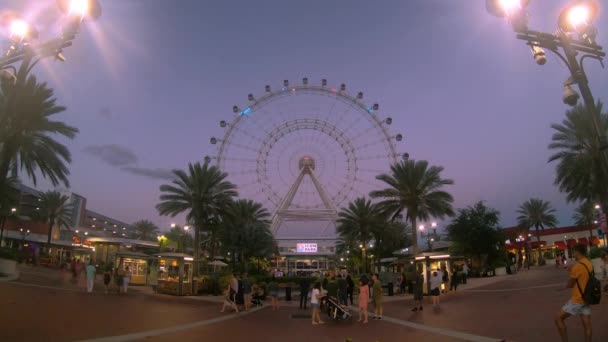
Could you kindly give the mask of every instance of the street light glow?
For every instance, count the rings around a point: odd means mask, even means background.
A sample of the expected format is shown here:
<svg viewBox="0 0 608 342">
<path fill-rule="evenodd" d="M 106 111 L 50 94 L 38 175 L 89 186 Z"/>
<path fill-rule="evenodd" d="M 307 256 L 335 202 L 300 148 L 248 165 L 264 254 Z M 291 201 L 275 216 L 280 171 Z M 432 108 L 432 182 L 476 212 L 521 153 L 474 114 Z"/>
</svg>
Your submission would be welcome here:
<svg viewBox="0 0 608 342">
<path fill-rule="evenodd" d="M 596 204 L 595 207 L 595 209 L 600 209 L 600 205 L 598 204 Z"/>
<path fill-rule="evenodd" d="M 171 223 L 170 227 L 173 228 L 177 227 L 176 226 L 176 224 L 175 223 Z"/>
<path fill-rule="evenodd" d="M 424 225 L 420 225 L 419 228 L 419 230 L 422 230 L 420 231 L 424 230 L 425 226 L 424 228 Z"/>
<path fill-rule="evenodd" d="M 522 4 L 521 0 L 499 0 L 499 3 L 501 7 L 504 11 L 507 16 L 517 11 L 522 9 Z"/>
<path fill-rule="evenodd" d="M 20 41 L 24 39 L 27 35 L 29 31 L 29 25 L 24 20 L 20 19 L 14 19 L 10 24 L 10 36 L 16 41 Z"/>
<path fill-rule="evenodd" d="M 15 208 L 11 208 L 11 212 L 14 213 L 18 210 Z"/>
<path fill-rule="evenodd" d="M 89 0 L 70 0 L 69 5 L 68 14 L 71 15 L 76 15 L 82 17 L 89 13 Z"/>
<path fill-rule="evenodd" d="M 190 228 L 187 224 L 185 227 L 184 225 L 184 230 L 188 231 Z"/>
<path fill-rule="evenodd" d="M 588 6 L 582 5 L 578 5 L 569 9 L 567 15 L 567 19 L 571 26 L 576 29 L 577 28 L 588 24 L 590 17 L 590 10 Z"/>
<path fill-rule="evenodd" d="M 431 225 L 431 227 L 435 228 L 437 225 L 437 223 L 436 222 L 432 222 Z"/>
</svg>

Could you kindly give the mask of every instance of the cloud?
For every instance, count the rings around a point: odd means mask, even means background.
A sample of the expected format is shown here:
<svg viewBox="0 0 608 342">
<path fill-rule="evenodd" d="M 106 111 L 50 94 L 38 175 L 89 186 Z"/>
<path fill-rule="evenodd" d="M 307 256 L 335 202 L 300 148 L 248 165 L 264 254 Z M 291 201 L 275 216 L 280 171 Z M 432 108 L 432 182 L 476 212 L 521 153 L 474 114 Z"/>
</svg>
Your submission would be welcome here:
<svg viewBox="0 0 608 342">
<path fill-rule="evenodd" d="M 111 120 L 113 116 L 113 114 L 112 110 L 108 107 L 102 107 L 97 114 L 102 118 L 109 120 Z"/>
<path fill-rule="evenodd" d="M 134 152 L 128 148 L 118 145 L 109 144 L 105 145 L 91 145 L 84 148 L 83 151 L 99 158 L 106 163 L 112 166 L 118 167 L 132 165 L 137 163 L 138 159 Z"/>
<path fill-rule="evenodd" d="M 153 168 L 130 167 L 122 167 L 121 169 L 128 172 L 133 174 L 150 178 L 166 180 L 171 180 L 175 178 L 171 170 L 157 168 L 151 169 Z"/>
</svg>

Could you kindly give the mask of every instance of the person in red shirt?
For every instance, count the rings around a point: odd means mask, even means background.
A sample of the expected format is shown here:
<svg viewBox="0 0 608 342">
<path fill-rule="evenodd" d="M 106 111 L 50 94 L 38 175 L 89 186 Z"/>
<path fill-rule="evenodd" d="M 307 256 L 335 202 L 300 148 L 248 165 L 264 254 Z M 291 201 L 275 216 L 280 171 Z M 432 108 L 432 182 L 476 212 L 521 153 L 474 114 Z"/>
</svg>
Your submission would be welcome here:
<svg viewBox="0 0 608 342">
<path fill-rule="evenodd" d="M 590 272 L 593 272 L 593 265 L 586 256 L 586 245 L 578 244 L 573 249 L 573 255 L 576 261 L 571 267 L 569 271 L 569 278 L 567 287 L 572 289 L 570 299 L 557 314 L 555 318 L 555 322 L 562 341 L 567 342 L 568 340 L 567 328 L 565 322 L 566 319 L 571 316 L 580 316 L 584 328 L 585 342 L 591 342 L 592 338 L 591 311 L 590 305 L 586 304 L 583 299 L 583 292 L 589 280 Z"/>
</svg>

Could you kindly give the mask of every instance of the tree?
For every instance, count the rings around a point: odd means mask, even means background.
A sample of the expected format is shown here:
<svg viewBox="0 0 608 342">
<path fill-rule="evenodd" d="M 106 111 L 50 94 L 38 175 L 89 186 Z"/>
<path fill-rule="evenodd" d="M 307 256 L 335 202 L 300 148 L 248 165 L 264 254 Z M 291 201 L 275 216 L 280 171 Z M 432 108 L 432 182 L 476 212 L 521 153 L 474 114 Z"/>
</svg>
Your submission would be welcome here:
<svg viewBox="0 0 608 342">
<path fill-rule="evenodd" d="M 16 177 L 18 169 L 23 169 L 31 180 L 36 184 L 36 170 L 55 185 L 62 183 L 69 187 L 68 177 L 69 173 L 67 166 L 71 161 L 71 155 L 67 147 L 55 140 L 57 136 L 73 139 L 79 130 L 62 122 L 52 120 L 53 115 L 63 112 L 66 108 L 56 104 L 53 92 L 45 83 L 38 83 L 34 75 L 27 76 L 27 63 L 21 67 L 15 81 L 4 80 L 0 82 L 0 182 L 5 181 L 11 172 Z"/>
<path fill-rule="evenodd" d="M 593 237 L 593 228 L 596 220 L 595 215 L 595 204 L 590 201 L 585 201 L 578 206 L 575 210 L 573 217 L 573 219 L 577 225 L 586 226 L 589 230 L 589 238 L 590 244 Z"/>
<path fill-rule="evenodd" d="M 388 185 L 387 189 L 371 192 L 371 197 L 384 199 L 380 204 L 383 211 L 390 214 L 394 218 L 400 215 L 402 211 L 406 210 L 406 219 L 411 223 L 412 231 L 412 247 L 414 255 L 418 254 L 418 244 L 416 230 L 418 220 L 427 220 L 432 217 L 443 218 L 454 214 L 452 206 L 453 198 L 449 193 L 442 190 L 445 185 L 451 185 L 455 182 L 450 179 L 442 179 L 441 174 L 443 167 L 439 166 L 429 166 L 427 161 L 406 160 L 391 166 L 391 174 L 383 174 L 376 177 Z"/>
<path fill-rule="evenodd" d="M 18 188 L 19 180 L 13 177 L 9 177 L 4 180 L 0 180 L 0 248 L 2 244 L 5 224 L 8 219 L 16 214 L 14 210 L 18 207 L 19 203 L 19 198 L 20 194 Z"/>
<path fill-rule="evenodd" d="M 273 236 L 270 230 L 270 213 L 259 203 L 245 199 L 240 199 L 232 204 L 225 216 L 223 235 L 223 243 L 224 247 L 231 251 L 232 258 L 238 259 L 247 272 L 248 265 L 247 261 L 253 257 L 262 257 L 269 256 L 272 252 L 275 245 Z"/>
<path fill-rule="evenodd" d="M 555 183 L 561 192 L 566 193 L 568 202 L 581 201 L 601 202 L 604 213 L 608 213 L 608 168 L 602 154 L 606 153 L 593 124 L 593 113 L 580 104 L 566 112 L 566 118 L 559 124 L 555 124 L 551 126 L 555 131 L 552 137 L 552 142 L 548 148 L 556 152 L 549 158 L 549 162 L 557 161 Z M 608 114 L 602 112 L 602 103 L 598 101 L 596 110 L 599 114 L 599 121 L 602 132 L 608 131 Z"/>
<path fill-rule="evenodd" d="M 175 242 L 177 246 L 177 250 L 183 253 L 186 253 L 187 248 L 191 248 L 193 245 L 193 239 L 188 230 L 182 227 L 176 225 L 176 226 L 172 227 L 169 232 L 165 235 L 168 239 Z"/>
<path fill-rule="evenodd" d="M 132 224 L 133 228 L 133 237 L 137 239 L 151 241 L 156 241 L 159 232 L 159 228 L 155 224 L 148 220 L 140 220 Z"/>
<path fill-rule="evenodd" d="M 63 228 L 70 229 L 71 218 L 72 214 L 72 208 L 69 197 L 56 191 L 48 191 L 40 195 L 39 209 L 40 214 L 49 225 L 47 240 L 47 244 L 51 245 L 52 235 L 52 229 L 56 224 L 59 230 Z"/>
<path fill-rule="evenodd" d="M 202 165 L 198 162 L 194 164 L 189 163 L 188 170 L 172 170 L 175 178 L 170 185 L 161 185 L 160 189 L 162 193 L 160 197 L 161 202 L 156 207 L 160 215 L 169 215 L 173 217 L 186 211 L 188 222 L 192 222 L 194 226 L 194 276 L 198 276 L 200 267 L 199 262 L 200 257 L 201 233 L 205 228 L 207 223 L 214 217 L 219 216 L 226 212 L 233 197 L 237 197 L 236 186 L 230 182 L 225 180 L 228 175 L 215 166 L 211 166 L 207 163 Z M 214 250 L 211 254 L 213 259 Z"/>
<path fill-rule="evenodd" d="M 543 260 L 541 249 L 540 230 L 544 230 L 546 228 L 551 228 L 555 227 L 557 223 L 557 219 L 554 214 L 555 212 L 550 203 L 541 199 L 532 198 L 522 204 L 517 211 L 519 215 L 517 218 L 519 225 L 528 228 L 535 227 L 538 245 L 539 261 Z"/>
<path fill-rule="evenodd" d="M 459 210 L 456 216 L 446 228 L 447 232 L 448 238 L 452 243 L 451 249 L 454 254 L 475 258 L 483 264 L 484 256 L 488 258 L 487 262 L 492 262 L 500 257 L 501 253 L 497 247 L 501 245 L 504 240 L 502 233 L 499 227 L 499 212 L 493 208 L 489 208 L 481 201 L 473 205 Z"/>
<path fill-rule="evenodd" d="M 361 249 L 362 264 L 364 274 L 366 271 L 366 251 L 370 241 L 372 240 L 374 232 L 378 232 L 382 227 L 384 217 L 378 207 L 369 200 L 363 197 L 359 197 L 349 204 L 348 207 L 344 208 L 338 213 L 337 226 L 337 232 L 341 240 L 357 246 Z"/>
</svg>

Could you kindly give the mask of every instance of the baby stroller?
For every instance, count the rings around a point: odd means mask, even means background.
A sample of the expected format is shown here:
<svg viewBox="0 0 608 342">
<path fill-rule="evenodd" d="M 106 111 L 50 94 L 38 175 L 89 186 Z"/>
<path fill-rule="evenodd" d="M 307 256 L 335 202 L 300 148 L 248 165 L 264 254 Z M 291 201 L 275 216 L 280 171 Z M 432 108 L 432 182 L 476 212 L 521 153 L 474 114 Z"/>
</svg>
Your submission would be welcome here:
<svg viewBox="0 0 608 342">
<path fill-rule="evenodd" d="M 251 303 L 253 307 L 259 306 L 263 306 L 263 301 L 265 298 L 263 289 L 256 287 L 255 286 L 252 292 L 252 296 Z"/>
<path fill-rule="evenodd" d="M 341 305 L 337 299 L 333 297 L 326 296 L 326 306 L 328 315 L 331 319 L 338 320 L 344 320 L 350 318 L 351 314 L 347 308 Z"/>
</svg>

